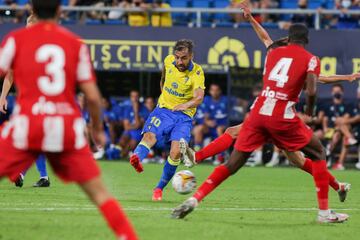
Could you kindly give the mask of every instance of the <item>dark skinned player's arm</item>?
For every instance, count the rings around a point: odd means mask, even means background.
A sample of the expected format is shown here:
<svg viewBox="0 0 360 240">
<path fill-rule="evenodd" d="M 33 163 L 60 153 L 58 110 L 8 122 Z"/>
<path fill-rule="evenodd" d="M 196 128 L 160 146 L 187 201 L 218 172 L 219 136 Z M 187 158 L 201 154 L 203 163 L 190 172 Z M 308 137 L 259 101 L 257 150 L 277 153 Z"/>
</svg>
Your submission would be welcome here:
<svg viewBox="0 0 360 240">
<path fill-rule="evenodd" d="M 314 108 L 315 108 L 316 98 L 317 85 L 318 77 L 316 74 L 312 73 L 308 73 L 306 79 L 306 87 L 305 91 L 306 95 L 306 109 L 305 114 L 306 114 L 311 117 L 313 116 Z"/>
</svg>

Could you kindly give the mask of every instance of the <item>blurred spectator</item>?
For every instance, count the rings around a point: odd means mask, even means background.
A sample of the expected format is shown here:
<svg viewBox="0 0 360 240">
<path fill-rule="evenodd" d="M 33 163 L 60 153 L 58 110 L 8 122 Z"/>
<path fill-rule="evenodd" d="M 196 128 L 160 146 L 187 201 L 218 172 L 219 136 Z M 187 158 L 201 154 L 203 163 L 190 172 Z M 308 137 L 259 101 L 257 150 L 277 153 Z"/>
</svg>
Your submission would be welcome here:
<svg viewBox="0 0 360 240">
<path fill-rule="evenodd" d="M 171 14 L 170 12 L 156 13 L 153 12 L 151 16 L 151 25 L 154 27 L 171 27 L 172 25 L 172 19 Z M 152 6 L 154 8 L 158 8 L 169 9 L 170 7 L 170 5 L 162 0 L 154 0 Z"/>
<path fill-rule="evenodd" d="M 333 170 L 343 170 L 345 169 L 343 165 L 348 152 L 347 146 L 350 145 L 356 144 L 357 141 L 354 138 L 351 133 L 348 125 L 341 125 L 337 124 L 337 119 L 340 118 L 348 119 L 355 114 L 357 114 L 357 107 L 352 105 L 344 103 L 344 90 L 341 84 L 334 84 L 332 88 L 332 102 L 324 106 L 325 116 L 323 123 L 323 127 L 326 138 L 330 140 L 330 142 L 327 147 L 327 153 L 329 161 L 333 160 L 333 155 L 337 145 L 341 140 L 341 150 L 338 161 L 333 165 Z"/>
<path fill-rule="evenodd" d="M 134 90 L 130 92 L 130 99 L 131 105 L 124 107 L 124 122 L 123 120 L 124 127 L 124 131 L 120 139 L 119 143 L 122 149 L 121 154 L 122 157 L 127 157 L 130 151 L 134 150 L 136 146 L 140 141 L 142 137 L 141 134 L 143 125 L 148 116 L 150 112 L 148 110 L 144 105 L 139 102 L 140 97 L 138 91 Z"/>
<path fill-rule="evenodd" d="M 242 4 L 243 0 L 230 0 L 230 4 L 229 4 L 228 8 L 233 9 L 240 9 L 241 7 L 241 2 Z M 244 20 L 243 14 L 239 13 L 235 14 L 230 14 L 231 17 L 234 22 L 237 23 L 243 22 Z M 248 4 L 249 8 L 253 7 L 252 6 L 250 1 Z"/>
<path fill-rule="evenodd" d="M 277 8 L 279 4 L 278 3 L 276 0 L 255 0 L 257 1 L 253 1 L 252 4 L 253 8 L 265 9 L 276 8 Z M 255 14 L 254 17 L 259 23 L 270 22 L 276 22 L 278 18 L 277 15 L 265 14 L 261 14 L 259 15 Z"/>
<path fill-rule="evenodd" d="M 3 5 L 11 7 L 12 10 L 0 10 L 1 22 L 8 22 L 19 23 L 23 22 L 25 12 L 21 10 L 15 10 L 15 9 L 18 5 L 18 0 L 4 0 L 2 1 Z"/>
<path fill-rule="evenodd" d="M 69 0 L 69 6 L 91 6 L 95 8 L 96 7 L 104 7 L 105 5 L 105 1 L 99 0 Z M 82 18 L 89 17 L 87 18 L 94 19 L 105 19 L 106 17 L 106 16 L 103 12 L 99 11 L 89 11 L 91 12 L 86 12 L 86 14 L 82 14 Z"/>
<path fill-rule="evenodd" d="M 317 101 L 317 105 L 315 106 L 315 110 L 316 112 L 315 117 L 309 117 L 308 115 L 304 114 L 305 110 L 305 99 L 301 99 L 301 100 L 296 106 L 297 111 L 297 115 L 309 126 L 311 127 L 315 135 L 321 140 L 323 140 L 325 134 L 323 128 L 323 123 L 325 116 L 325 112 L 324 108 L 326 104 L 326 102 L 319 100 Z"/>
<path fill-rule="evenodd" d="M 117 118 L 116 114 L 113 110 L 112 105 L 109 99 L 110 98 L 102 98 L 102 115 L 104 123 L 104 129 L 108 138 L 108 143 L 112 144 L 116 144 L 115 121 L 116 123 Z"/>
<path fill-rule="evenodd" d="M 337 26 L 338 29 L 350 29 L 359 27 L 359 23 L 360 17 L 359 15 L 348 15 L 347 12 L 349 10 L 360 10 L 360 1 L 358 0 L 340 0 L 336 2 L 336 6 L 338 10 L 339 8 L 343 14 L 339 15 Z"/>
<path fill-rule="evenodd" d="M 150 97 L 146 97 L 144 103 L 144 105 L 149 113 L 153 111 L 156 105 L 155 100 L 154 98 L 149 96 Z"/>
<path fill-rule="evenodd" d="M 125 17 L 126 15 L 126 13 L 122 10 L 113 10 L 108 13 L 108 19 L 121 19 Z M 112 7 L 127 8 L 131 7 L 130 6 L 131 0 L 113 0 L 111 4 Z"/>
<path fill-rule="evenodd" d="M 314 23 L 313 16 L 310 14 L 293 14 L 291 17 L 290 22 L 283 22 L 280 24 L 280 28 L 284 29 L 288 29 L 292 23 L 302 23 L 306 25 L 306 26 L 310 28 L 314 27 Z M 308 1 L 306 0 L 298 0 L 298 9 L 303 9 L 301 10 L 308 9 Z"/>
<path fill-rule="evenodd" d="M 128 13 L 128 22 L 130 26 L 138 27 L 147 26 L 149 25 L 149 18 L 147 10 L 149 9 L 149 5 L 144 2 L 144 0 L 132 0 L 132 3 L 128 6 L 131 8 L 142 8 L 142 11 L 138 12 L 132 12 Z"/>
</svg>

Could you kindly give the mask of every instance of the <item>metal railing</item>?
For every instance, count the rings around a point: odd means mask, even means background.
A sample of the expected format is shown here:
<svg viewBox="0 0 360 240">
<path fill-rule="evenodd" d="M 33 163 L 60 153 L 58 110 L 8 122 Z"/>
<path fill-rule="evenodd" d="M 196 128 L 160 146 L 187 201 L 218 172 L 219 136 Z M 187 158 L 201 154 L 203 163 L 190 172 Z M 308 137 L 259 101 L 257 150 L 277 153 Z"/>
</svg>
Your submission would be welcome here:
<svg viewBox="0 0 360 240">
<path fill-rule="evenodd" d="M 151 8 L 145 10 L 141 8 L 130 8 L 108 7 L 77 6 L 72 7 L 68 6 L 62 6 L 62 12 L 84 12 L 97 11 L 101 12 L 116 11 L 127 13 L 136 12 L 143 12 L 145 11 L 150 13 L 175 13 L 194 14 L 196 15 L 195 22 L 195 27 L 202 27 L 202 14 L 209 14 L 224 13 L 231 14 L 242 13 L 242 9 L 216 8 Z M 349 15 L 360 16 L 360 10 L 349 10 L 345 13 L 339 10 L 335 10 L 323 9 L 319 10 L 315 9 L 252 9 L 252 13 L 257 14 L 265 14 L 280 15 L 287 14 L 302 15 L 304 14 L 314 16 L 314 25 L 315 29 L 321 29 L 321 20 L 322 16 L 329 15 L 334 15 L 339 16 L 344 14 Z M 0 10 L 29 10 L 24 6 L 11 7 L 7 6 L 0 6 Z"/>
</svg>

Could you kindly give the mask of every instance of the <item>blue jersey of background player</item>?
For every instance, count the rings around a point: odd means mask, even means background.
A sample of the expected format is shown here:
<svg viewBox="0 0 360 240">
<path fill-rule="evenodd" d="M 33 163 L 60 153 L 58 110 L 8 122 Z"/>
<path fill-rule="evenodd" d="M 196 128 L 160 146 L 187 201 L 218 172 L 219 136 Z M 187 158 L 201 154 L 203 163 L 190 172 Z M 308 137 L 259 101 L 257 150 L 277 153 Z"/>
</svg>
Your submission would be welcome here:
<svg viewBox="0 0 360 240">
<path fill-rule="evenodd" d="M 143 138 L 136 148 L 133 155 L 130 158 L 130 162 L 137 172 L 143 172 L 143 167 L 141 162 L 148 154 L 151 148 L 159 141 L 165 140 L 171 142 L 170 155 L 165 163 L 161 178 L 153 193 L 153 200 L 158 201 L 162 200 L 162 191 L 175 173 L 177 167 L 180 163 L 180 140 L 190 141 L 193 117 L 196 112 L 196 108 L 202 103 L 204 95 L 204 74 L 202 68 L 193 61 L 193 43 L 189 40 L 178 40 L 174 48 L 174 54 L 170 55 L 165 58 L 161 81 L 160 85 L 162 92 L 159 98 L 157 106 L 149 116 L 143 128 Z"/>
<path fill-rule="evenodd" d="M 205 98 L 204 97 L 204 101 L 202 104 L 198 106 L 196 113 L 194 117 L 194 125 L 203 124 L 204 124 L 205 117 L 206 111 L 207 113 L 207 108 L 205 103 L 203 103 L 205 102 Z"/>
<path fill-rule="evenodd" d="M 223 96 L 220 86 L 216 84 L 211 84 L 209 91 L 210 96 L 205 97 L 204 102 L 207 108 L 205 116 L 205 124 L 209 129 L 209 133 L 212 138 L 215 138 L 221 135 L 225 130 L 228 123 L 228 104 L 226 96 Z"/>
<path fill-rule="evenodd" d="M 143 125 L 149 114 L 149 112 L 145 106 L 139 102 L 139 92 L 133 89 L 130 93 L 130 104 L 125 105 L 123 111 L 124 115 L 123 116 L 123 121 L 124 131 L 120 139 L 120 145 L 122 150 L 120 155 L 123 157 L 127 157 L 129 152 L 134 150 L 136 146 L 140 141 L 142 137 L 141 134 Z"/>
</svg>

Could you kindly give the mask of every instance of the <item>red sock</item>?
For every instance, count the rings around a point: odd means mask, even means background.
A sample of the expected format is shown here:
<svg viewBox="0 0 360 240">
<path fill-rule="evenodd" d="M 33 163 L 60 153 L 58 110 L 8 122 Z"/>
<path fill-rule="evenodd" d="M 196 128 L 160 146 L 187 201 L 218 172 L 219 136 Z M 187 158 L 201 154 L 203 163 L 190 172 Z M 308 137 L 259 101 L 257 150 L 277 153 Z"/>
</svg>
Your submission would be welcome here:
<svg viewBox="0 0 360 240">
<path fill-rule="evenodd" d="M 318 161 L 314 161 L 312 170 L 315 183 L 317 191 L 317 195 L 319 207 L 320 210 L 328 210 L 328 200 L 329 180 L 329 176 L 326 165 L 326 161 L 324 160 L 320 160 Z"/>
<path fill-rule="evenodd" d="M 205 159 L 220 153 L 226 150 L 232 146 L 234 140 L 230 134 L 226 133 L 224 133 L 213 141 L 208 145 L 204 148 L 197 152 L 196 152 L 195 156 L 196 162 L 200 162 Z"/>
<path fill-rule="evenodd" d="M 338 191 L 339 187 L 339 184 L 335 177 L 328 171 L 329 179 L 329 185 L 336 191 Z M 305 162 L 302 168 L 302 170 L 306 171 L 307 172 L 312 175 L 312 169 L 313 161 L 307 158 L 305 158 Z"/>
<path fill-rule="evenodd" d="M 302 168 L 301 169 L 308 173 L 312 175 L 312 167 L 313 161 L 308 158 L 305 158 L 305 162 Z"/>
<path fill-rule="evenodd" d="M 120 206 L 118 202 L 114 199 L 110 199 L 103 203 L 99 208 L 102 214 L 108 223 L 110 227 L 114 232 L 117 237 L 122 237 L 125 239 L 130 240 L 134 240 L 138 239 L 134 230 Z"/>
<path fill-rule="evenodd" d="M 223 165 L 219 165 L 221 166 L 216 167 L 213 172 L 207 179 L 200 187 L 193 196 L 194 197 L 199 201 L 199 202 L 211 192 L 226 179 L 231 175 L 229 169 Z"/>
<path fill-rule="evenodd" d="M 329 172 L 331 171 L 328 171 L 329 183 L 330 186 L 336 191 L 338 191 L 340 187 L 338 182 L 334 176 Z"/>
</svg>

